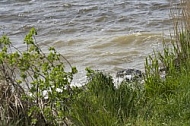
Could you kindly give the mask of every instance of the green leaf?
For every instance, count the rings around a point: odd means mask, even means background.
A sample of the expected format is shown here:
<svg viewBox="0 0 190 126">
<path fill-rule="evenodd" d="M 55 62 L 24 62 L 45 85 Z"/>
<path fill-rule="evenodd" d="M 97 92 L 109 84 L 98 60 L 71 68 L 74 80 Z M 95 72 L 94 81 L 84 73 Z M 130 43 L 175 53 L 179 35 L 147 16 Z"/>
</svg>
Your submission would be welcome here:
<svg viewBox="0 0 190 126">
<path fill-rule="evenodd" d="M 78 71 L 76 67 L 72 67 L 72 74 L 76 74 Z"/>
</svg>

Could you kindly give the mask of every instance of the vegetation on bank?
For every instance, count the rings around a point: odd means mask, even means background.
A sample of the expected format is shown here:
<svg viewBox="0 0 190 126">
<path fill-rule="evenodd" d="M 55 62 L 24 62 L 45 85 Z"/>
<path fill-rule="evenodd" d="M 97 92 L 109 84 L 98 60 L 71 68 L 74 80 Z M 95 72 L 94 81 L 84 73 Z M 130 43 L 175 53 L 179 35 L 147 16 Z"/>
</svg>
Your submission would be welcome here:
<svg viewBox="0 0 190 126">
<path fill-rule="evenodd" d="M 0 88 L 0 125 L 5 125 L 10 126 L 15 125 L 22 126 L 41 126 L 45 125 L 54 126 L 72 125 L 81 126 L 142 126 L 153 125 L 151 126 L 170 125 L 182 125 L 186 126 L 190 125 L 190 48 L 189 15 L 186 7 L 183 11 L 184 23 L 183 31 L 179 30 L 175 30 L 175 39 L 171 40 L 172 46 L 164 45 L 164 52 L 155 52 L 154 55 L 147 57 L 145 65 L 144 85 L 140 84 L 137 82 L 133 82 L 133 86 L 130 86 L 127 81 L 122 83 L 116 88 L 114 85 L 113 78 L 109 75 L 86 68 L 88 79 L 87 84 L 81 87 L 70 87 L 73 77 L 73 75 L 77 73 L 77 69 L 71 66 L 67 60 L 52 47 L 49 48 L 49 53 L 44 53 L 35 41 L 36 30 L 33 27 L 30 32 L 25 36 L 24 43 L 26 46 L 26 50 L 21 52 L 12 44 L 7 36 L 2 36 L 0 40 L 1 45 L 0 58 L 0 73 L 1 77 Z M 162 65 L 166 73 L 164 78 L 160 76 L 160 65 Z M 70 66 L 70 71 L 65 71 L 65 60 Z M 190 5 L 190 2 L 186 1 L 182 1 L 182 3 L 187 2 L 186 5 Z"/>
</svg>

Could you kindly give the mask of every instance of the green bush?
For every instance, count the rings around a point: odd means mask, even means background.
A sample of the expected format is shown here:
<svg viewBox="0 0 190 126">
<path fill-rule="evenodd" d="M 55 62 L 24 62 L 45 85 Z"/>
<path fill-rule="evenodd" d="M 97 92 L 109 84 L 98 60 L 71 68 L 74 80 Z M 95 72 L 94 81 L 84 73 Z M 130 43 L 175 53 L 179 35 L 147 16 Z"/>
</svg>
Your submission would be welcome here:
<svg viewBox="0 0 190 126">
<path fill-rule="evenodd" d="M 72 119 L 76 122 L 77 122 L 82 125 L 100 126 L 103 125 L 123 125 L 128 122 L 129 117 L 130 118 L 136 118 L 137 116 L 138 111 L 140 108 L 141 100 L 140 102 L 142 92 L 141 88 L 137 88 L 135 89 L 128 85 L 128 83 L 122 83 L 117 89 L 114 85 L 113 80 L 111 76 L 100 71 L 94 71 L 88 68 L 87 67 L 88 83 L 83 87 L 82 88 L 83 90 L 79 93 L 77 99 L 74 100 L 72 113 Z"/>
<path fill-rule="evenodd" d="M 55 125 L 59 124 L 63 124 L 66 117 L 69 112 L 69 108 L 70 100 L 72 96 L 72 90 L 70 86 L 73 76 L 77 71 L 75 67 L 71 67 L 71 72 L 65 72 L 64 67 L 64 62 L 60 59 L 65 59 L 61 54 L 57 53 L 55 49 L 52 47 L 49 48 L 49 53 L 45 54 L 40 48 L 35 41 L 34 35 L 38 34 L 33 27 L 26 36 L 23 43 L 27 46 L 25 51 L 20 51 L 15 47 L 13 46 L 8 37 L 4 35 L 0 40 L 1 45 L 0 58 L 0 74 L 3 80 L 5 80 L 4 86 L 8 87 L 6 92 L 0 92 L 4 95 L 0 96 L 7 98 L 5 101 L 0 103 L 1 108 L 6 108 L 3 114 L 6 117 L 0 117 L 1 118 L 7 118 L 11 121 L 21 120 L 24 125 L 41 125 L 42 123 L 47 124 Z M 7 100 L 11 98 L 12 102 Z M 11 109 L 10 106 L 14 106 Z M 14 98 L 11 97 L 14 96 Z"/>
</svg>

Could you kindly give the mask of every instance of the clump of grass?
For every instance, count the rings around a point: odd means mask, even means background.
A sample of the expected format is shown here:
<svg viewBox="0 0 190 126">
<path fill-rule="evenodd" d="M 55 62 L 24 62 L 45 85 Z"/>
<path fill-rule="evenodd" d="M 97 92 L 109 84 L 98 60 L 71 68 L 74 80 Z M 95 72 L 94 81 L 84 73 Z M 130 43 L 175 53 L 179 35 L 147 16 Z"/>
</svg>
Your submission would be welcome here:
<svg viewBox="0 0 190 126">
<path fill-rule="evenodd" d="M 162 53 L 159 52 L 154 54 L 153 56 L 149 56 L 146 60 L 145 69 L 146 69 L 145 80 L 145 92 L 147 100 L 147 105 L 151 104 L 151 112 L 149 112 L 149 117 L 147 118 L 148 122 L 156 122 L 150 125 L 161 125 L 159 124 L 168 125 L 190 125 L 189 116 L 189 94 L 190 72 L 189 74 L 190 68 L 190 48 L 189 43 L 190 45 L 189 22 L 189 13 L 187 10 L 189 9 L 188 5 L 190 5 L 190 1 L 183 0 L 181 4 L 186 5 L 182 9 L 180 13 L 182 12 L 182 17 L 181 22 L 176 21 L 179 25 L 175 25 L 175 39 L 171 40 L 172 46 L 168 47 L 164 47 L 164 52 Z M 161 70 L 159 64 L 162 64 L 166 73 L 164 80 L 161 78 L 160 74 Z"/>
<path fill-rule="evenodd" d="M 127 82 L 122 84 L 116 88 L 114 85 L 112 77 L 102 72 L 98 72 L 91 70 L 87 69 L 90 74 L 89 78 L 90 78 L 89 82 L 86 85 L 83 91 L 79 93 L 79 97 L 75 99 L 73 111 L 73 116 L 75 117 L 75 121 L 79 122 L 83 125 L 90 125 L 94 126 L 109 125 L 122 125 L 126 123 L 130 123 L 128 121 L 129 118 L 136 118 L 138 115 L 138 111 L 140 108 L 139 106 L 141 98 L 142 90 L 138 90 L 133 88 L 134 87 L 129 86 Z"/>
<path fill-rule="evenodd" d="M 19 125 L 24 124 L 24 121 L 26 121 L 30 118 L 27 118 L 28 104 L 21 99 L 21 94 L 22 96 L 23 92 L 14 90 L 14 89 L 11 84 L 7 83 L 8 82 L 3 79 L 1 79 L 0 86 L 0 123 L 3 123 L 0 125 Z"/>
</svg>

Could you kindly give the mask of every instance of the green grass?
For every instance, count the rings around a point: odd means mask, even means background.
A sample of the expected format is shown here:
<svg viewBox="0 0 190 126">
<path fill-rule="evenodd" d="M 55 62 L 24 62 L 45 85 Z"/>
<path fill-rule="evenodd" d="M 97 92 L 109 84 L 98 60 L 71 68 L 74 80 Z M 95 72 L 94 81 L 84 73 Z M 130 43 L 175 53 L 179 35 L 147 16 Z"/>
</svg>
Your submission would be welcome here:
<svg viewBox="0 0 190 126">
<path fill-rule="evenodd" d="M 121 125 L 127 122 L 129 116 L 130 117 L 137 117 L 138 106 L 140 98 L 139 93 L 142 91 L 131 88 L 128 84 L 124 84 L 124 83 L 117 88 L 114 87 L 114 84 L 112 79 L 110 75 L 105 75 L 101 72 L 96 72 L 93 76 L 91 80 L 87 83 L 86 87 L 83 91 L 79 93 L 77 99 L 75 99 L 75 103 L 73 104 L 74 108 L 73 111 L 74 111 L 73 115 L 78 122 L 81 121 L 81 124 L 86 125 L 95 126 L 100 125 L 109 125 L 107 126 L 116 125 Z"/>
<path fill-rule="evenodd" d="M 190 60 L 188 59 L 184 64 L 177 68 L 170 70 L 166 76 L 165 80 L 161 80 L 157 74 L 150 72 L 149 75 L 145 76 L 146 81 L 143 89 L 137 86 L 136 88 L 132 87 L 127 83 L 123 83 L 117 88 L 113 87 L 113 82 L 111 76 L 105 75 L 101 72 L 95 72 L 92 79 L 87 84 L 84 90 L 79 93 L 77 98 L 73 106 L 73 112 L 72 114 L 74 121 L 81 125 L 99 126 L 106 125 L 110 126 L 113 125 L 117 126 L 134 125 L 144 126 L 151 125 L 153 126 L 158 125 L 158 126 L 163 125 L 189 125 L 190 123 L 190 73 Z M 159 66 L 155 65 L 154 68 Z M 146 77 L 150 77 L 147 79 Z"/>
</svg>

